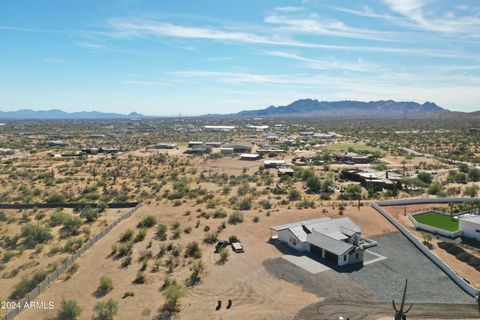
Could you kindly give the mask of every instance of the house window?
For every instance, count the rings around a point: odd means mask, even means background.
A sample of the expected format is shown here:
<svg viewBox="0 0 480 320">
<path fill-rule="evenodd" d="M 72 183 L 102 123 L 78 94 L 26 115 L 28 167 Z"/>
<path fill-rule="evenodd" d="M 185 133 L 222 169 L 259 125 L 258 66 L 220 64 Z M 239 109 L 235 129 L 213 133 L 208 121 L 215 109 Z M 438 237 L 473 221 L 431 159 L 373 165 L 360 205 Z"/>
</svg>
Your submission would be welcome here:
<svg viewBox="0 0 480 320">
<path fill-rule="evenodd" d="M 344 262 L 345 261 L 347 261 L 347 256 L 345 254 L 343 257 Z"/>
<path fill-rule="evenodd" d="M 359 253 L 357 251 L 356 255 L 356 259 L 360 258 L 359 257 Z"/>
</svg>

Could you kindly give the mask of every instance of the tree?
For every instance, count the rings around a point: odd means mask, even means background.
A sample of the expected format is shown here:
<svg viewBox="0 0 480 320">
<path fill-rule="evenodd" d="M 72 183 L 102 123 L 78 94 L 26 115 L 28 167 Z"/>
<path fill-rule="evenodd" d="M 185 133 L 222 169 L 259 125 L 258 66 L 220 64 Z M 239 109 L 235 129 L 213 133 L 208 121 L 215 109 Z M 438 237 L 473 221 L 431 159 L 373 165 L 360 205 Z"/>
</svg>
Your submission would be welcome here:
<svg viewBox="0 0 480 320">
<path fill-rule="evenodd" d="M 112 320 L 115 315 L 117 314 L 118 310 L 118 304 L 115 300 L 111 299 L 109 299 L 109 300 L 97 303 L 94 308 L 95 316 L 92 318 L 95 320 Z"/>
<path fill-rule="evenodd" d="M 320 193 L 322 186 L 320 179 L 316 176 L 315 175 L 310 177 L 309 177 L 306 183 L 306 187 L 308 188 L 310 192 L 315 193 Z"/>
<path fill-rule="evenodd" d="M 422 172 L 418 174 L 417 178 L 421 181 L 425 183 L 426 185 L 430 185 L 433 179 L 431 174 L 430 174 L 426 172 Z"/>
<path fill-rule="evenodd" d="M 56 318 L 58 320 L 75 320 L 80 316 L 81 312 L 81 310 L 77 303 L 73 300 L 68 300 L 62 299 L 61 304 L 60 302 L 60 307 L 58 310 Z"/>
<path fill-rule="evenodd" d="M 356 184 L 352 184 L 347 186 L 345 194 L 346 199 L 352 199 L 357 200 L 360 198 L 362 191 L 362 189 L 360 185 Z"/>
<path fill-rule="evenodd" d="M 460 172 L 467 173 L 469 170 L 469 166 L 465 163 L 460 163 L 458 166 Z"/>
</svg>

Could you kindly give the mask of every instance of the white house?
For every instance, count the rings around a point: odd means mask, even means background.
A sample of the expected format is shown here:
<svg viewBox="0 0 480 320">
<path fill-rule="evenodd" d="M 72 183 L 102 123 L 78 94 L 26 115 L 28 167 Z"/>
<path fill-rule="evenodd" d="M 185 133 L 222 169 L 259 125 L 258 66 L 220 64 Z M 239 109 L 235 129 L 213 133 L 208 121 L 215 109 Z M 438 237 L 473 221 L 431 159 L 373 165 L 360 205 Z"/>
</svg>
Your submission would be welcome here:
<svg viewBox="0 0 480 320">
<path fill-rule="evenodd" d="M 346 217 L 335 219 L 328 217 L 308 220 L 271 227 L 271 238 L 276 239 L 299 251 L 308 252 L 320 256 L 324 259 L 328 259 L 334 262 L 339 266 L 359 263 L 363 263 L 364 248 L 361 242 L 362 238 L 361 234 L 361 230 L 350 218 Z"/>
<path fill-rule="evenodd" d="M 463 233 L 463 237 L 470 238 L 480 241 L 480 215 L 466 215 L 464 216 L 459 218 L 459 230 Z"/>
</svg>

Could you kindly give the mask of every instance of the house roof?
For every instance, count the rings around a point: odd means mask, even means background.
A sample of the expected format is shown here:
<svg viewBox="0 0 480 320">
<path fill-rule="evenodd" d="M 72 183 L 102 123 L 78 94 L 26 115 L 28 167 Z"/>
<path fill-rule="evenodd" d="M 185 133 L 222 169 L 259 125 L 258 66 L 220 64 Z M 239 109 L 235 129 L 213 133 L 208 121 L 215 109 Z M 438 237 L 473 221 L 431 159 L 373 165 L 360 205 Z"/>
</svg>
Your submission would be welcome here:
<svg viewBox="0 0 480 320">
<path fill-rule="evenodd" d="M 460 220 L 462 220 L 478 224 L 480 224 L 480 215 L 466 215 L 461 217 L 460 216 Z"/>
<path fill-rule="evenodd" d="M 307 241 L 311 244 L 324 249 L 338 256 L 342 255 L 347 252 L 354 247 L 353 245 L 343 241 L 339 241 L 332 238 L 319 232 L 315 231 L 307 235 Z"/>
<path fill-rule="evenodd" d="M 283 230 L 288 229 L 302 242 L 307 241 L 307 234 L 302 226 L 304 226 L 313 233 L 314 232 L 320 233 L 336 241 L 342 241 L 352 236 L 356 233 L 361 233 L 361 228 L 350 219 L 351 218 L 345 217 L 334 219 L 327 217 L 301 221 L 293 223 L 280 225 L 272 227 L 270 229 L 277 232 Z"/>
</svg>

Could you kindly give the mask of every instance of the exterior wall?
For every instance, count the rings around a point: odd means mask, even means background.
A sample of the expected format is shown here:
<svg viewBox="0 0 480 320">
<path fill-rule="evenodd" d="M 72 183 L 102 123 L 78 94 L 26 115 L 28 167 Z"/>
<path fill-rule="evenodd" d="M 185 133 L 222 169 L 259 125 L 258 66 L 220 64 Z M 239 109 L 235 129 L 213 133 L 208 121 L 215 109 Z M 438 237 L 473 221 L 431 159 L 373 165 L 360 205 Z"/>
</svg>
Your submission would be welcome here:
<svg viewBox="0 0 480 320">
<path fill-rule="evenodd" d="M 287 244 L 291 247 L 299 251 L 309 251 L 309 247 L 308 243 L 301 243 L 291 231 L 287 229 L 278 232 L 278 236 L 277 239 Z"/>
<path fill-rule="evenodd" d="M 459 228 L 459 231 L 451 232 L 438 228 L 428 225 L 417 222 L 413 216 L 409 214 L 408 216 L 411 221 L 414 225 L 417 230 L 421 230 L 429 232 L 433 234 L 437 234 L 446 237 L 451 238 L 455 238 L 461 236 L 462 232 L 460 231 L 461 229 Z"/>
<path fill-rule="evenodd" d="M 345 254 L 340 256 L 338 256 L 338 260 L 337 262 L 338 266 L 343 266 L 347 264 L 348 264 L 348 253 Z"/>
<path fill-rule="evenodd" d="M 363 263 L 364 255 L 364 250 L 362 249 L 358 249 L 348 256 L 348 264 L 350 264 Z M 358 253 L 358 258 L 357 256 Z"/>
<path fill-rule="evenodd" d="M 480 241 L 480 224 L 478 223 L 473 222 L 460 219 L 459 224 L 459 231 L 460 229 L 463 233 L 463 237 L 470 238 L 475 239 Z"/>
</svg>

